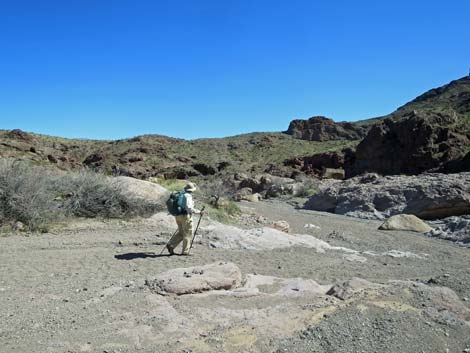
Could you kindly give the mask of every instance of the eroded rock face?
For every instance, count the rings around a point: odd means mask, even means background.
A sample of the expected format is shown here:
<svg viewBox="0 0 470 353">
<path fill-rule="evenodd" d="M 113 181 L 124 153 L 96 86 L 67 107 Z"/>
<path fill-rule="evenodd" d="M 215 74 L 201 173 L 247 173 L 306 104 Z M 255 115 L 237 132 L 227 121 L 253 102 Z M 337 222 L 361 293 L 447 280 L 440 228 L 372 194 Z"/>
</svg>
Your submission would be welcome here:
<svg viewBox="0 0 470 353">
<path fill-rule="evenodd" d="M 367 132 L 367 128 L 352 123 L 344 122 L 337 123 L 327 117 L 317 116 L 306 120 L 293 120 L 290 124 L 287 133 L 297 138 L 306 140 L 315 141 L 346 140 L 358 140 L 364 137 Z"/>
<path fill-rule="evenodd" d="M 457 122 L 457 116 L 445 113 L 426 113 L 419 111 L 413 111 L 405 115 L 402 120 L 396 121 L 389 119 L 384 120 L 382 124 L 374 125 L 365 138 L 357 147 L 355 154 L 355 162 L 347 171 L 348 177 L 366 172 L 375 172 L 386 175 L 407 174 L 417 174 L 430 170 L 438 170 L 451 161 L 461 158 L 462 152 L 470 143 L 467 137 L 453 130 L 452 126 Z"/>
<path fill-rule="evenodd" d="M 381 230 L 397 230 L 412 231 L 421 233 L 425 233 L 429 232 L 433 229 L 420 219 L 413 215 L 402 214 L 400 215 L 396 215 L 391 217 L 384 222 L 379 228 Z"/>
<path fill-rule="evenodd" d="M 159 275 L 153 279 L 146 281 L 147 286 L 152 290 L 164 295 L 173 294 L 179 295 L 199 293 L 214 290 L 228 290 L 236 288 L 240 285 L 242 277 L 240 269 L 233 263 L 228 263 L 220 262 L 207 265 L 187 268 L 179 268 L 170 270 Z"/>
<path fill-rule="evenodd" d="M 310 175 L 315 175 L 319 176 L 325 168 L 335 168 L 333 169 L 343 168 L 345 163 L 345 152 L 326 152 L 306 157 L 300 157 L 284 161 L 285 165 L 294 167 L 294 168 L 302 171 Z"/>
<path fill-rule="evenodd" d="M 330 186 L 316 194 L 306 203 L 305 208 L 320 211 L 324 211 L 356 217 L 370 219 L 384 219 L 397 214 L 411 214 L 423 219 L 435 219 L 461 215 L 470 214 L 470 173 L 450 174 L 439 174 L 424 174 L 417 176 L 395 176 L 381 177 L 375 174 L 353 178 Z"/>
<path fill-rule="evenodd" d="M 456 217 L 450 217 L 437 221 L 431 223 L 437 227 L 431 231 L 427 234 L 430 236 L 448 240 L 454 241 L 463 245 L 470 247 L 470 215 L 465 216 Z"/>
</svg>

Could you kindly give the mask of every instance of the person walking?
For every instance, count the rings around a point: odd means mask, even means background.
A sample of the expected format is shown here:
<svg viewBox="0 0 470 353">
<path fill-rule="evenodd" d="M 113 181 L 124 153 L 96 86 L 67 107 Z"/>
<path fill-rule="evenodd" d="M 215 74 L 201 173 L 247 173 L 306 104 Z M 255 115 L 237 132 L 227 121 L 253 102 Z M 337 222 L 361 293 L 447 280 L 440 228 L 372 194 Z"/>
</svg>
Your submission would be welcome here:
<svg viewBox="0 0 470 353">
<path fill-rule="evenodd" d="M 188 255 L 191 248 L 193 229 L 193 214 L 199 214 L 204 215 L 204 210 L 199 210 L 195 208 L 194 202 L 192 194 L 196 189 L 196 185 L 190 181 L 184 188 L 184 190 L 181 194 L 181 200 L 178 201 L 182 210 L 175 218 L 178 228 L 178 230 L 165 247 L 172 256 L 174 253 L 174 249 L 183 241 L 182 255 Z"/>
</svg>

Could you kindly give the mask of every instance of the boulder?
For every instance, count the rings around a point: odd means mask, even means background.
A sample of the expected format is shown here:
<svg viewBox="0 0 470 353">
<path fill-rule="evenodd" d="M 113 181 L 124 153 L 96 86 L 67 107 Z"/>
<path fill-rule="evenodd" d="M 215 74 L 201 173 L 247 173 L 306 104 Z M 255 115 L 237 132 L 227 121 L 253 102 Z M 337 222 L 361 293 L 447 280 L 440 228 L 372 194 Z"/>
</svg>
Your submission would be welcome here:
<svg viewBox="0 0 470 353">
<path fill-rule="evenodd" d="M 394 176 L 380 177 L 375 174 L 362 176 L 335 183 L 330 185 L 311 197 L 304 207 L 308 209 L 329 212 L 367 219 L 384 219 L 399 214 L 412 214 L 422 219 L 435 219 L 470 214 L 470 173 L 448 174 L 436 174 L 424 174 L 416 176 Z"/>
<path fill-rule="evenodd" d="M 285 233 L 289 233 L 290 229 L 290 226 L 288 222 L 287 221 L 279 220 L 281 221 L 276 221 L 271 224 L 271 228 L 272 226 L 273 228 L 281 231 Z"/>
<path fill-rule="evenodd" d="M 343 180 L 345 177 L 345 170 L 341 168 L 325 168 L 323 172 L 322 171 L 322 176 L 323 178 L 332 179 Z"/>
<path fill-rule="evenodd" d="M 243 200 L 243 197 L 248 196 L 253 194 L 253 190 L 250 188 L 246 187 L 241 189 L 235 194 L 234 198 L 236 201 L 240 201 Z"/>
<path fill-rule="evenodd" d="M 381 230 L 395 230 L 412 231 L 422 233 L 426 233 L 431 231 L 432 229 L 430 226 L 417 217 L 413 215 L 405 214 L 396 215 L 391 217 L 384 222 L 379 228 Z"/>
<path fill-rule="evenodd" d="M 266 191 L 266 197 L 271 198 L 279 197 L 286 194 L 288 190 L 289 189 L 286 188 L 282 185 L 278 185 L 274 184 L 276 185 L 271 185 Z"/>
<path fill-rule="evenodd" d="M 243 189 L 245 188 L 249 188 L 250 189 L 254 192 L 260 192 L 264 190 L 264 187 L 262 183 L 259 179 L 253 178 L 247 178 L 240 181 L 239 187 Z"/>
<path fill-rule="evenodd" d="M 241 197 L 241 200 L 252 202 L 259 202 L 262 198 L 262 196 L 258 193 L 254 193 L 256 194 L 245 195 Z"/>
<path fill-rule="evenodd" d="M 24 231 L 26 229 L 25 225 L 21 222 L 19 221 L 17 221 L 13 223 L 11 227 L 14 232 Z"/>
<path fill-rule="evenodd" d="M 213 248 L 244 250 L 267 250 L 281 248 L 286 248 L 296 246 L 315 249 L 319 253 L 323 253 L 329 250 L 337 250 L 351 253 L 352 250 L 338 247 L 333 247 L 326 242 L 306 234 L 288 234 L 273 228 L 265 226 L 261 228 L 247 229 L 242 229 L 234 226 L 222 224 L 214 221 L 207 225 L 202 225 L 195 240 L 200 242 Z"/>
<path fill-rule="evenodd" d="M 237 265 L 230 263 L 220 262 L 207 265 L 173 269 L 158 275 L 154 278 L 146 281 L 146 285 L 152 290 L 159 294 L 166 295 L 172 294 L 179 295 L 199 293 L 207 291 L 218 290 L 228 290 L 236 288 L 240 285 L 242 278 L 241 272 Z"/>
<path fill-rule="evenodd" d="M 160 185 L 149 181 L 146 181 L 124 176 L 120 176 L 111 179 L 111 182 L 118 186 L 126 195 L 132 198 L 138 198 L 153 202 L 160 202 L 164 199 L 169 195 L 169 191 Z"/>
</svg>

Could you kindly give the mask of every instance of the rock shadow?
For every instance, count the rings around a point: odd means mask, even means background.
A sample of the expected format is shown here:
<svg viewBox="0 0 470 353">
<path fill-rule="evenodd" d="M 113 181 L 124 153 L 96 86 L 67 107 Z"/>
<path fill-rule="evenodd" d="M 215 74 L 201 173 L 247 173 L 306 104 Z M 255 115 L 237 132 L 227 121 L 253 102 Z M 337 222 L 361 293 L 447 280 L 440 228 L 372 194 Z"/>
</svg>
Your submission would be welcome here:
<svg viewBox="0 0 470 353">
<path fill-rule="evenodd" d="M 152 252 L 139 252 L 137 253 L 130 253 L 120 254 L 113 256 L 118 260 L 131 260 L 147 258 L 155 258 L 168 257 L 173 255 L 167 254 L 156 254 Z"/>
</svg>

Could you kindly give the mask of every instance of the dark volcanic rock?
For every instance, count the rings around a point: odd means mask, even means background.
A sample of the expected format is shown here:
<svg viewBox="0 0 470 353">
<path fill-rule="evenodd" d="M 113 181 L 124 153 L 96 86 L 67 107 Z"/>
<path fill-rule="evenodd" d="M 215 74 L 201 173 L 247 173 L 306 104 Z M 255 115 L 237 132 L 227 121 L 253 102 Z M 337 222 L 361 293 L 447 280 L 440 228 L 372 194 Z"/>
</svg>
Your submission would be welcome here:
<svg viewBox="0 0 470 353">
<path fill-rule="evenodd" d="M 458 174 L 424 174 L 417 176 L 395 176 L 381 177 L 374 175 L 353 178 L 343 182 L 335 184 L 319 192 L 308 201 L 304 208 L 363 218 L 376 219 L 382 219 L 398 214 L 412 214 L 423 219 L 435 219 L 461 215 L 470 214 L 470 173 L 462 173 Z"/>
<path fill-rule="evenodd" d="M 367 132 L 367 128 L 357 125 L 353 123 L 345 122 L 336 123 L 331 119 L 325 117 L 317 116 L 318 117 L 313 117 L 307 120 L 293 120 L 288 128 L 287 133 L 295 137 L 296 138 L 313 141 L 347 140 L 358 140 L 363 138 Z"/>
<path fill-rule="evenodd" d="M 455 116 L 445 113 L 428 113 L 413 111 L 402 120 L 396 121 L 389 119 L 384 120 L 382 124 L 373 126 L 365 138 L 357 147 L 353 166 L 347 170 L 347 176 L 352 176 L 367 172 L 375 172 L 388 175 L 395 174 L 417 174 L 430 170 L 439 170 L 448 162 L 461 158 L 464 147 L 470 145 L 468 138 L 453 131 L 452 127 L 457 121 Z"/>
<path fill-rule="evenodd" d="M 470 171 L 470 152 L 464 156 L 456 160 L 454 160 L 448 163 L 442 167 L 442 171 L 454 173 L 469 171 Z"/>
<path fill-rule="evenodd" d="M 215 168 L 209 165 L 202 163 L 197 163 L 192 165 L 193 168 L 200 173 L 205 176 L 209 175 L 213 175 L 217 172 Z"/>
<path fill-rule="evenodd" d="M 90 155 L 82 162 L 87 166 L 98 166 L 102 165 L 105 159 L 105 157 L 103 154 L 99 153 L 95 153 Z"/>
<path fill-rule="evenodd" d="M 30 142 L 33 140 L 31 135 L 19 129 L 16 129 L 9 131 L 7 135 L 9 138 L 19 140 L 26 142 Z"/>
<path fill-rule="evenodd" d="M 345 163 L 345 152 L 327 152 L 305 157 L 300 157 L 285 161 L 285 165 L 291 166 L 304 172 L 310 175 L 321 175 L 325 168 L 343 168 Z"/>
</svg>

